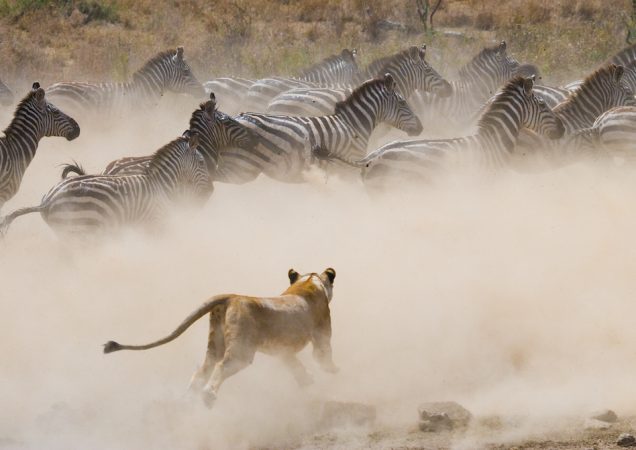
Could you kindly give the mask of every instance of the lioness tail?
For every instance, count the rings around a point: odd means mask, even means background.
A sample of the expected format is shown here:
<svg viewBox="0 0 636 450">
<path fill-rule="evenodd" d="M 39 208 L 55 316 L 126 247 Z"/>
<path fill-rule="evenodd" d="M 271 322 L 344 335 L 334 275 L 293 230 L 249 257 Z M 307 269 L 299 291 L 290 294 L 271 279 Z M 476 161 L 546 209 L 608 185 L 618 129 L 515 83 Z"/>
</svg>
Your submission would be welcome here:
<svg viewBox="0 0 636 450">
<path fill-rule="evenodd" d="M 196 310 L 191 313 L 172 333 L 165 337 L 145 345 L 123 345 L 111 340 L 104 345 L 103 353 L 109 353 L 121 350 L 143 350 L 153 348 L 167 343 L 175 339 L 188 329 L 192 324 L 205 315 L 210 312 L 216 307 L 225 305 L 230 297 L 228 296 L 217 296 L 202 305 Z"/>
</svg>

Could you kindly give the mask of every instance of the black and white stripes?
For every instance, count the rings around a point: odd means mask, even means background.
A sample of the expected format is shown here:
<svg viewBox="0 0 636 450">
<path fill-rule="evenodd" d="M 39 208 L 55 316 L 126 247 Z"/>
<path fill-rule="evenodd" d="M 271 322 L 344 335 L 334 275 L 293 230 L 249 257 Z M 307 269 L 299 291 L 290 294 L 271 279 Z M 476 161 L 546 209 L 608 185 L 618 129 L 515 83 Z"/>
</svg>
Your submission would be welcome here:
<svg viewBox="0 0 636 450">
<path fill-rule="evenodd" d="M 254 114 L 242 114 L 236 118 L 238 122 L 250 128 L 260 136 L 261 141 L 253 152 L 230 151 L 223 153 L 216 176 L 232 182 L 247 182 L 257 177 L 261 172 L 277 180 L 288 182 L 303 182 L 303 171 L 307 169 L 311 161 L 313 148 L 325 148 L 344 158 L 360 158 L 365 155 L 369 138 L 374 128 L 381 122 L 385 122 L 412 135 L 418 135 L 422 129 L 421 124 L 406 102 L 395 90 L 395 83 L 391 75 L 387 74 L 383 77 L 367 81 L 354 91 L 345 101 L 338 103 L 334 115 L 318 117 L 295 117 Z"/>
<path fill-rule="evenodd" d="M 34 157 L 40 140 L 46 136 L 62 136 L 71 141 L 79 136 L 80 129 L 76 121 L 49 103 L 45 97 L 45 92 L 38 83 L 34 83 L 32 89 L 19 104 L 16 109 L 13 120 L 4 132 L 5 136 L 0 138 L 0 207 L 17 193 L 26 169 Z"/>
<path fill-rule="evenodd" d="M 211 182 L 203 157 L 197 152 L 198 134 L 186 132 L 183 137 L 179 137 L 157 151 L 153 156 L 148 168 L 141 175 L 91 175 L 75 177 L 61 181 L 47 193 L 39 206 L 17 210 L 4 218 L 0 225 L 0 234 L 3 234 L 15 218 L 33 212 L 39 212 L 48 225 L 61 234 L 68 235 L 112 231 L 124 226 L 153 222 L 160 219 L 167 213 L 170 206 L 186 201 L 201 205 L 207 200 L 211 192 Z"/>
<path fill-rule="evenodd" d="M 122 109 L 135 109 L 154 106 L 166 91 L 191 94 L 196 97 L 202 97 L 205 93 L 204 88 L 193 74 L 183 55 L 183 47 L 179 47 L 175 50 L 171 50 L 160 53 L 147 62 L 142 68 L 133 74 L 132 81 L 121 83 L 101 83 L 63 82 L 54 84 L 47 89 L 47 95 L 52 99 L 60 103 L 81 111 L 95 111 L 101 114 L 105 114 Z"/>
</svg>

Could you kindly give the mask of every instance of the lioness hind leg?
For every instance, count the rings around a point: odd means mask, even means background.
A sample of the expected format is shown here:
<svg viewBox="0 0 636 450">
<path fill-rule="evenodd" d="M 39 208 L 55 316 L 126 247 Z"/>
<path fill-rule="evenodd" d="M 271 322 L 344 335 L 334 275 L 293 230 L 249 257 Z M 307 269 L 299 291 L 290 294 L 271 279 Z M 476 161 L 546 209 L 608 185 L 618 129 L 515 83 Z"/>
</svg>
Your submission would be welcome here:
<svg viewBox="0 0 636 450">
<path fill-rule="evenodd" d="M 205 358 L 202 364 L 193 375 L 188 390 L 197 392 L 202 390 L 210 376 L 215 366 L 223 357 L 225 350 L 225 345 L 222 327 L 217 317 L 211 313 L 207 348 Z"/>
<path fill-rule="evenodd" d="M 287 367 L 291 372 L 299 386 L 303 387 L 309 385 L 313 383 L 313 378 L 307 371 L 301 361 L 293 354 L 289 355 L 285 355 L 282 359 Z"/>
<path fill-rule="evenodd" d="M 216 398 L 219 389 L 222 383 L 228 378 L 251 364 L 254 357 L 254 352 L 233 352 L 228 349 L 221 361 L 217 362 L 210 378 L 203 390 L 204 400 L 210 407 Z"/>
</svg>

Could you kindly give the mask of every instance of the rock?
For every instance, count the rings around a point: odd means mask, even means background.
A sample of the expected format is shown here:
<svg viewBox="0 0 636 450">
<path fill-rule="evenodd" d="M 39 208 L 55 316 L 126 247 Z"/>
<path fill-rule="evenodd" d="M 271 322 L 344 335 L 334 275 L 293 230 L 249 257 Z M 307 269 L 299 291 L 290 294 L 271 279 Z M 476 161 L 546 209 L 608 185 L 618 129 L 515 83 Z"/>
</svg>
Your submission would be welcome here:
<svg viewBox="0 0 636 450">
<path fill-rule="evenodd" d="M 607 409 L 608 410 L 604 410 L 597 412 L 596 412 L 591 416 L 591 420 L 592 419 L 609 423 L 613 423 L 617 422 L 618 418 L 615 412 L 611 410 Z"/>
<path fill-rule="evenodd" d="M 439 429 L 444 429 L 449 426 L 447 429 L 466 427 L 472 418 L 472 414 L 462 406 L 455 402 L 431 402 L 422 404 L 418 409 L 418 413 L 420 418 L 420 428 L 424 431 L 436 431 Z M 428 428 L 437 428 L 434 430 L 428 430 Z"/>
<path fill-rule="evenodd" d="M 623 447 L 631 447 L 636 446 L 636 438 L 632 435 L 628 433 L 622 433 L 618 438 L 616 442 L 617 445 Z"/>
<path fill-rule="evenodd" d="M 593 418 L 589 418 L 585 420 L 584 424 L 584 428 L 587 430 L 594 430 L 594 429 L 598 430 L 609 429 L 612 425 L 606 421 L 598 420 Z"/>
<path fill-rule="evenodd" d="M 324 404 L 323 408 L 321 421 L 323 425 L 328 427 L 352 425 L 360 426 L 373 424 L 376 417 L 376 412 L 375 407 L 359 403 L 330 401 Z"/>
<path fill-rule="evenodd" d="M 419 425 L 419 430 L 426 432 L 435 432 L 447 430 L 452 430 L 454 427 L 453 421 L 450 418 L 446 413 L 433 413 L 435 414 L 430 414 L 428 418 L 420 420 Z"/>
</svg>

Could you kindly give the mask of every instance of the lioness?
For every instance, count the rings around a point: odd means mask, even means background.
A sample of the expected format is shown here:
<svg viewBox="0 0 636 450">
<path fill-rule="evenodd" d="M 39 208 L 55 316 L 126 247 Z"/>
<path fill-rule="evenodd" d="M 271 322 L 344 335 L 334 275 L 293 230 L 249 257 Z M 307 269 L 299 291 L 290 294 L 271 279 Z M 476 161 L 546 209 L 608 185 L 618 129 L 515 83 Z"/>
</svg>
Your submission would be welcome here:
<svg viewBox="0 0 636 450">
<path fill-rule="evenodd" d="M 280 356 L 301 387 L 311 383 L 312 379 L 296 356 L 310 341 L 313 346 L 313 355 L 325 371 L 334 373 L 338 370 L 332 360 L 331 337 L 331 322 L 329 304 L 331 300 L 334 281 L 336 274 L 334 269 L 328 268 L 321 274 L 311 273 L 302 276 L 293 269 L 288 270 L 290 285 L 279 297 L 250 297 L 231 294 L 215 296 L 193 312 L 168 336 L 145 345 L 123 345 L 111 340 L 104 345 L 104 354 L 120 350 L 143 350 L 159 346 L 174 340 L 195 322 L 206 314 L 210 313 L 210 325 L 207 350 L 204 362 L 194 374 L 189 389 L 202 392 L 205 403 L 210 407 L 216 398 L 219 389 L 224 380 L 251 364 L 257 351 Z"/>
</svg>

